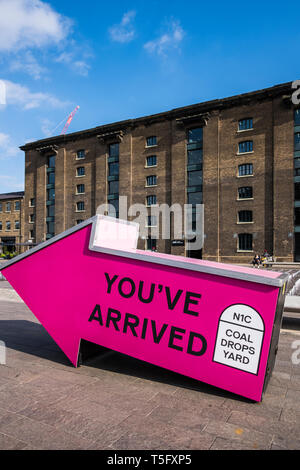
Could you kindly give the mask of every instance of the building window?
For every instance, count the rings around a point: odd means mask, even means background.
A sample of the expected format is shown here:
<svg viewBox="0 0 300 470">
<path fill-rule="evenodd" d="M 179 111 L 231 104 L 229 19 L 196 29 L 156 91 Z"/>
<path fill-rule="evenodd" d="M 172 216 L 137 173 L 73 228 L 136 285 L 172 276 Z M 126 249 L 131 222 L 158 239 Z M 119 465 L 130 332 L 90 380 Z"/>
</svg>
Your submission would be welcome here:
<svg viewBox="0 0 300 470">
<path fill-rule="evenodd" d="M 47 217 L 55 217 L 55 205 L 50 205 L 52 206 L 47 206 Z"/>
<path fill-rule="evenodd" d="M 8 221 L 6 223 L 6 231 L 10 231 L 11 229 L 11 223 L 12 222 Z"/>
<path fill-rule="evenodd" d="M 252 251 L 253 238 L 252 234 L 243 233 L 238 235 L 238 247 L 239 251 Z"/>
<path fill-rule="evenodd" d="M 248 210 L 241 210 L 243 211 L 239 211 L 238 216 L 238 222 L 243 223 L 248 223 L 253 221 L 253 215 L 252 211 Z"/>
<path fill-rule="evenodd" d="M 52 238 L 54 236 L 55 232 L 55 223 L 53 222 L 47 222 L 47 238 Z"/>
<path fill-rule="evenodd" d="M 246 130 L 253 129 L 253 119 L 251 118 L 246 118 L 241 120 L 240 119 L 238 129 L 241 131 Z"/>
<path fill-rule="evenodd" d="M 114 143 L 116 144 L 110 144 L 109 147 L 109 157 L 117 157 L 118 159 L 119 155 L 119 143 Z"/>
<path fill-rule="evenodd" d="M 151 156 L 147 157 L 146 162 L 146 166 L 148 167 L 152 167 L 157 165 L 157 159 L 156 155 Z"/>
<path fill-rule="evenodd" d="M 20 211 L 20 201 L 16 201 L 15 204 L 15 211 Z"/>
<path fill-rule="evenodd" d="M 110 183 L 109 181 L 109 186 L 108 191 L 109 189 L 109 195 L 119 194 L 119 181 L 111 181 Z"/>
<path fill-rule="evenodd" d="M 253 175 L 253 164 L 241 164 L 243 165 L 239 165 L 238 170 L 238 175 L 241 176 L 246 176 Z"/>
<path fill-rule="evenodd" d="M 119 197 L 118 199 L 110 200 L 109 203 L 112 207 L 112 208 L 109 208 L 109 214 L 110 216 L 118 218 L 119 216 Z M 113 210 L 111 209 L 113 208 Z"/>
<path fill-rule="evenodd" d="M 48 189 L 47 192 L 47 201 L 54 201 L 55 199 L 55 190 L 53 187 L 52 189 Z"/>
<path fill-rule="evenodd" d="M 151 175 L 146 178 L 146 186 L 153 186 L 157 185 L 157 179 L 156 175 Z"/>
<path fill-rule="evenodd" d="M 53 216 L 51 216 L 51 220 L 46 221 L 46 232 L 47 230 L 46 236 L 47 240 L 55 236 L 55 221 L 54 217 L 55 205 L 55 171 L 56 157 L 57 156 L 53 155 L 48 158 L 48 167 L 47 176 L 48 174 L 47 184 L 52 185 L 52 189 L 51 187 L 47 189 L 47 202 L 52 204 L 53 209 L 50 210 L 53 211 Z M 30 201 L 31 208 L 35 206 L 35 200 L 33 197 Z M 50 211 L 48 209 L 48 203 L 47 205 L 47 215 Z M 54 176 L 50 176 L 51 173 Z M 32 220 L 34 221 L 34 217 Z"/>
<path fill-rule="evenodd" d="M 295 226 L 299 226 L 300 224 L 300 208 L 298 207 L 297 206 L 294 210 L 294 224 Z"/>
<path fill-rule="evenodd" d="M 0 204 L 0 212 L 4 211 L 3 210 L 3 207 L 1 202 Z"/>
<path fill-rule="evenodd" d="M 56 156 L 54 155 L 50 156 L 48 158 L 48 168 L 55 168 L 56 158 Z"/>
<path fill-rule="evenodd" d="M 189 129 L 188 132 L 188 143 L 192 143 L 201 142 L 203 141 L 203 128 L 201 127 L 197 128 Z"/>
<path fill-rule="evenodd" d="M 147 205 L 148 206 L 152 206 L 157 204 L 157 196 L 155 195 L 149 195 L 149 197 L 148 195 L 146 199 Z"/>
<path fill-rule="evenodd" d="M 0 231 L 2 231 L 2 222 L 0 220 Z"/>
<path fill-rule="evenodd" d="M 85 210 L 85 203 L 82 201 L 81 201 L 76 204 L 76 208 L 77 212 L 81 212 Z"/>
<path fill-rule="evenodd" d="M 196 171 L 192 171 L 188 172 L 188 185 L 189 187 L 193 186 L 197 186 L 202 185 L 202 171 L 198 170 Z"/>
<path fill-rule="evenodd" d="M 119 174 L 120 170 L 119 165 L 119 159 L 120 147 L 119 143 L 109 144 L 108 169 L 108 192 L 107 201 L 109 205 L 108 215 L 118 218 L 119 216 Z"/>
<path fill-rule="evenodd" d="M 241 187 L 239 188 L 238 189 L 238 199 L 249 199 L 253 198 L 253 188 L 251 187 Z"/>
<path fill-rule="evenodd" d="M 76 224 L 78 225 L 83 222 L 85 221 L 82 219 L 78 219 L 80 220 L 76 220 Z"/>
<path fill-rule="evenodd" d="M 77 170 L 77 175 L 78 177 L 83 176 L 85 176 L 85 167 L 78 167 Z"/>
<path fill-rule="evenodd" d="M 6 204 L 6 212 L 11 212 L 11 203 L 9 202 L 7 203 Z"/>
<path fill-rule="evenodd" d="M 201 165 L 201 169 L 202 168 L 203 152 L 202 148 L 197 150 L 188 150 L 188 165 Z"/>
<path fill-rule="evenodd" d="M 118 176 L 119 174 L 119 163 L 109 163 L 109 176 Z"/>
<path fill-rule="evenodd" d="M 50 172 L 52 173 L 48 173 L 47 176 L 47 184 L 55 185 L 55 172 Z"/>
<path fill-rule="evenodd" d="M 253 151 L 253 141 L 244 141 L 239 143 L 239 154 L 251 152 Z"/>
<path fill-rule="evenodd" d="M 31 207 L 35 207 L 35 198 L 31 198 L 30 201 L 29 206 Z"/>
<path fill-rule="evenodd" d="M 19 230 L 20 228 L 20 221 L 16 220 L 15 223 L 15 230 Z"/>
<path fill-rule="evenodd" d="M 299 201 L 300 199 L 300 183 L 298 182 L 294 184 L 295 196 L 295 200 Z"/>
<path fill-rule="evenodd" d="M 85 192 L 85 185 L 83 184 L 79 184 L 78 186 L 77 184 L 76 191 L 77 191 L 76 194 L 84 194 Z"/>
<path fill-rule="evenodd" d="M 157 239 L 154 239 L 150 237 L 150 238 L 147 239 L 147 250 L 152 251 L 157 251 Z"/>
<path fill-rule="evenodd" d="M 199 192 L 192 192 L 188 193 L 188 204 L 196 205 L 197 204 L 202 204 L 203 200 L 203 195 L 202 191 L 197 191 Z M 202 185 L 201 188 L 202 190 Z"/>
<path fill-rule="evenodd" d="M 85 159 L 85 150 L 78 150 L 76 156 L 77 160 L 84 159 Z"/>
<path fill-rule="evenodd" d="M 34 230 L 30 230 L 29 235 L 29 239 L 32 240 L 35 238 L 35 234 Z"/>
<path fill-rule="evenodd" d="M 187 130 L 187 169 L 186 167 L 187 175 L 187 203 L 192 206 L 188 216 L 188 223 L 194 227 L 196 214 L 196 204 L 202 204 L 203 200 L 203 189 L 202 182 L 203 175 L 202 171 L 203 167 L 203 127 L 195 127 Z M 202 250 L 197 249 L 195 250 L 190 249 L 186 253 L 188 257 L 202 259 Z M 189 243 L 192 243 L 196 240 L 193 240 Z"/>
<path fill-rule="evenodd" d="M 300 132 L 298 132 L 296 133 L 295 134 L 294 142 L 295 146 L 295 151 L 299 151 L 300 149 Z"/>
<path fill-rule="evenodd" d="M 155 136 L 151 136 L 146 139 L 146 146 L 149 147 L 156 146 L 157 144 L 157 137 Z"/>
<path fill-rule="evenodd" d="M 29 222 L 32 223 L 36 222 L 35 221 L 35 215 L 34 214 L 30 214 L 29 218 Z"/>
<path fill-rule="evenodd" d="M 150 227 L 156 227 L 157 225 L 157 217 L 155 216 L 149 215 L 147 219 L 147 226 Z"/>
<path fill-rule="evenodd" d="M 299 126 L 300 124 L 300 109 L 296 109 L 294 115 L 294 124 L 295 126 Z"/>
</svg>

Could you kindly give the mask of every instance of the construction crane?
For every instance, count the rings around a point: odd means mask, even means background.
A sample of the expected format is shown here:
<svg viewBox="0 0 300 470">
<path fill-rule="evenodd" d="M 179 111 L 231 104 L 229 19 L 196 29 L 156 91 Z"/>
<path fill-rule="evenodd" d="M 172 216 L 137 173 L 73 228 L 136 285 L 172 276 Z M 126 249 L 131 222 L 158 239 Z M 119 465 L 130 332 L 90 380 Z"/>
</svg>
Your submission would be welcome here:
<svg viewBox="0 0 300 470">
<path fill-rule="evenodd" d="M 61 134 L 62 135 L 66 134 L 67 131 L 70 125 L 73 118 L 77 112 L 80 108 L 80 106 L 76 106 L 76 107 L 71 113 L 68 118 L 62 131 Z"/>
<path fill-rule="evenodd" d="M 72 112 L 70 115 L 65 117 L 62 121 L 57 124 L 55 128 L 49 132 L 49 135 L 54 135 L 54 132 L 66 121 L 66 123 L 61 133 L 61 135 L 65 134 L 66 133 L 71 122 L 73 118 L 76 113 L 80 108 L 80 106 L 77 106 Z M 67 119 L 67 121 L 65 120 Z"/>
</svg>

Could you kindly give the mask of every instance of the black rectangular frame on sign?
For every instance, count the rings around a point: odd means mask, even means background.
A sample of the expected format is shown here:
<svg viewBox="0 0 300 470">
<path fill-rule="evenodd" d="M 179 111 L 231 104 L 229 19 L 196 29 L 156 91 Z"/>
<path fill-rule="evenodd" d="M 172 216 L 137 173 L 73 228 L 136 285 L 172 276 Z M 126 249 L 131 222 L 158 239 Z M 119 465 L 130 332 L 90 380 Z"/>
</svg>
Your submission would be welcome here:
<svg viewBox="0 0 300 470">
<path fill-rule="evenodd" d="M 265 377 L 262 396 L 265 392 L 274 368 L 277 352 L 278 350 L 278 346 L 280 331 L 282 325 L 284 305 L 285 297 L 286 293 L 287 281 L 279 290 L 278 294 L 276 312 L 275 310 L 275 315 L 271 340 L 268 359 L 267 364 Z"/>
</svg>

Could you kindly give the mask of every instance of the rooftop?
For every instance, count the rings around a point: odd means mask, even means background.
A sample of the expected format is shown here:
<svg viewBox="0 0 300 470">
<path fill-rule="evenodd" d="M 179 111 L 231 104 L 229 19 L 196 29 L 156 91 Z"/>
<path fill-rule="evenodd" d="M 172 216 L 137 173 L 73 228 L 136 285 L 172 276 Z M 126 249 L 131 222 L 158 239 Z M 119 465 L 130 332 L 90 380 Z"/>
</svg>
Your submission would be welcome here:
<svg viewBox="0 0 300 470">
<path fill-rule="evenodd" d="M 73 133 L 51 137 L 26 144 L 19 149 L 26 151 L 40 147 L 50 146 L 56 144 L 61 144 L 84 137 L 88 137 L 113 131 L 119 131 L 128 127 L 132 127 L 143 124 L 150 124 L 167 119 L 179 119 L 186 116 L 195 117 L 195 113 L 203 113 L 222 108 L 234 106 L 242 103 L 246 103 L 250 100 L 263 99 L 284 94 L 290 95 L 292 91 L 291 86 L 293 82 L 289 82 L 277 85 L 272 87 L 224 98 L 212 100 L 183 107 L 176 108 L 169 111 L 137 118 L 120 121 Z"/>
<path fill-rule="evenodd" d="M 16 192 L 6 193 L 0 194 L 0 200 L 7 200 L 12 199 L 23 198 L 24 196 L 24 191 L 19 191 L 21 192 Z"/>
</svg>

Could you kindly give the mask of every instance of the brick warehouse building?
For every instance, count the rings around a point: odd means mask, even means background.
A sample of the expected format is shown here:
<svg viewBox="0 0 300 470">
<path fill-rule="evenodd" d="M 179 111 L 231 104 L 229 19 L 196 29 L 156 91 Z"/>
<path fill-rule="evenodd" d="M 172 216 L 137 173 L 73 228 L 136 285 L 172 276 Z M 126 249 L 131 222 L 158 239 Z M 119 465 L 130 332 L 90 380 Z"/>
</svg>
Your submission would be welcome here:
<svg viewBox="0 0 300 470">
<path fill-rule="evenodd" d="M 128 197 L 128 205 L 137 203 L 144 204 L 204 203 L 205 239 L 203 251 L 191 254 L 209 260 L 227 262 L 249 262 L 255 252 L 262 253 L 265 249 L 280 261 L 300 260 L 300 113 L 291 102 L 292 89 L 290 82 L 269 88 L 228 98 L 201 103 L 153 115 L 105 125 L 71 134 L 48 138 L 24 145 L 21 149 L 25 151 L 25 206 L 24 239 L 39 243 L 94 215 L 99 205 L 110 201 L 118 211 L 118 199 L 120 195 Z M 139 249 L 155 248 L 159 251 L 179 255 L 188 255 L 184 243 L 179 246 L 171 240 L 139 240 Z"/>
<path fill-rule="evenodd" d="M 24 192 L 13 192 L 11 193 L 0 194 L 0 253 L 15 252 L 20 253 L 23 249 L 23 237 L 24 217 Z"/>
</svg>

